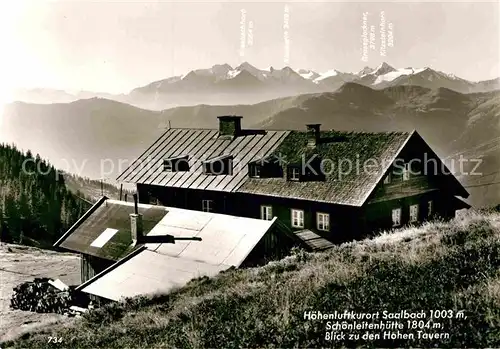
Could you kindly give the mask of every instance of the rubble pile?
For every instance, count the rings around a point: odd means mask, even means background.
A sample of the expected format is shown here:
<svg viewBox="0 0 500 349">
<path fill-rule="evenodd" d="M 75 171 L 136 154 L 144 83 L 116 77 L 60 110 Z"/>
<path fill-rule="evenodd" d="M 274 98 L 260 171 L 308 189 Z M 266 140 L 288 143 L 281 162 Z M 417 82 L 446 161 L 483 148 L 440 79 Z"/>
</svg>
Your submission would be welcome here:
<svg viewBox="0 0 500 349">
<path fill-rule="evenodd" d="M 48 278 L 35 278 L 34 280 L 23 283 L 13 288 L 14 293 L 11 299 L 10 308 L 28 311 L 43 313 L 50 313 L 69 314 L 72 312 L 70 308 L 73 302 L 73 293 L 71 288 L 60 289 L 52 284 L 53 280 Z"/>
</svg>

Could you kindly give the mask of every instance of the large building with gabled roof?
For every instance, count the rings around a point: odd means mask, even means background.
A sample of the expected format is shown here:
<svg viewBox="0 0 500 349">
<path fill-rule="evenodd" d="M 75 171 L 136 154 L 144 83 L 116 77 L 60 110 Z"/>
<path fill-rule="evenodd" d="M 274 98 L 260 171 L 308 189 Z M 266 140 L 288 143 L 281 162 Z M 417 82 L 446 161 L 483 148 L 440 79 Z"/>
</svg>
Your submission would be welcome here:
<svg viewBox="0 0 500 349">
<path fill-rule="evenodd" d="M 306 125 L 306 131 L 242 129 L 240 116 L 220 116 L 218 129 L 168 129 L 129 167 L 118 177 L 119 181 L 136 184 L 140 202 L 196 210 L 269 220 L 276 217 L 282 227 L 299 236 L 318 236 L 336 242 L 352 240 L 378 230 L 419 223 L 437 216 L 448 218 L 455 216 L 455 210 L 470 207 L 458 197 L 468 198 L 467 191 L 417 132 L 349 132 L 321 129 L 319 124 Z"/>
</svg>

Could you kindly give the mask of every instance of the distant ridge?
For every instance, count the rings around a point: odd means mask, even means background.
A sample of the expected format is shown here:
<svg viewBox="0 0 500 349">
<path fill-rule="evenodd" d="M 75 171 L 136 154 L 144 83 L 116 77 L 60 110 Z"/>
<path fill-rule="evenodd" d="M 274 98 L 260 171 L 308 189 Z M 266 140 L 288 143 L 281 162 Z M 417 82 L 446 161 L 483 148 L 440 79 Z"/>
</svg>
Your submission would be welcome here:
<svg viewBox="0 0 500 349">
<path fill-rule="evenodd" d="M 14 100 L 18 100 L 36 103 L 65 103 L 84 98 L 96 96 L 111 99 L 147 109 L 158 110 L 169 108 L 173 106 L 207 104 L 233 105 L 238 104 L 253 104 L 276 98 L 289 97 L 305 93 L 334 92 L 347 82 L 352 82 L 379 90 L 389 87 L 414 85 L 434 89 L 442 87 L 461 93 L 476 93 L 500 90 L 500 78 L 475 82 L 460 78 L 453 74 L 441 72 L 428 67 L 414 67 L 396 68 L 385 62 L 374 68 L 366 67 L 355 73 L 345 72 L 338 69 L 330 69 L 321 73 L 310 69 L 301 69 L 295 70 L 288 66 L 278 69 L 271 67 L 260 69 L 245 61 L 234 68 L 227 63 L 217 64 L 207 69 L 195 69 L 182 75 L 164 78 L 136 88 L 126 94 L 117 95 L 84 91 L 75 93 L 70 93 L 58 90 L 44 89 L 20 90 L 14 93 Z"/>
</svg>

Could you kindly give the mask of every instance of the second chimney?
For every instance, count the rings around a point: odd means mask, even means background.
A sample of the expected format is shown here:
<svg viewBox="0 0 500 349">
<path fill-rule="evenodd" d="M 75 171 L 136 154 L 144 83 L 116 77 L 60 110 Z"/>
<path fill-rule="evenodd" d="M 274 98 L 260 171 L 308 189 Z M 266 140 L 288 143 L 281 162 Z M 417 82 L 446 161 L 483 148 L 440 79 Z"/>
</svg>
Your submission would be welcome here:
<svg viewBox="0 0 500 349">
<path fill-rule="evenodd" d="M 134 200 L 134 213 L 130 214 L 131 234 L 132 241 L 133 245 L 135 245 L 139 243 L 142 243 L 143 239 L 143 233 L 142 214 L 139 214 L 138 210 L 137 195 L 138 194 L 134 194 L 133 196 Z"/>
<path fill-rule="evenodd" d="M 219 121 L 219 136 L 229 136 L 236 137 L 240 135 L 241 133 L 241 122 L 242 116 L 238 116 L 231 115 L 227 116 L 220 116 L 218 117 Z"/>
<path fill-rule="evenodd" d="M 315 148 L 318 143 L 319 143 L 320 139 L 320 128 L 321 124 L 308 124 L 306 125 L 307 129 L 307 144 L 308 148 Z"/>
</svg>

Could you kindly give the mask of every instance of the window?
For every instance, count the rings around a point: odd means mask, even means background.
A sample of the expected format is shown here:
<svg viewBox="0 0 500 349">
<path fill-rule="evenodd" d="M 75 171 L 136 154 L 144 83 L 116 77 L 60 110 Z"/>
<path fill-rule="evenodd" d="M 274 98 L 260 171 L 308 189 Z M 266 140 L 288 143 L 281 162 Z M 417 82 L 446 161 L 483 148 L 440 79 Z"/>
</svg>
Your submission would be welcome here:
<svg viewBox="0 0 500 349">
<path fill-rule="evenodd" d="M 418 221 L 418 204 L 415 204 L 410 206 L 410 222 L 414 222 Z"/>
<path fill-rule="evenodd" d="M 392 210 L 392 220 L 393 226 L 397 226 L 401 225 L 401 208 L 397 208 Z"/>
<path fill-rule="evenodd" d="M 205 212 L 213 212 L 214 206 L 214 201 L 212 200 L 202 200 L 202 210 Z"/>
<path fill-rule="evenodd" d="M 411 164 L 407 163 L 404 165 L 403 174 L 403 181 L 411 179 L 410 178 L 410 165 Z"/>
<path fill-rule="evenodd" d="M 272 207 L 270 206 L 266 206 L 262 205 L 261 208 L 261 219 L 266 220 L 272 220 L 273 217 L 272 212 Z"/>
<path fill-rule="evenodd" d="M 290 180 L 295 181 L 299 181 L 300 177 L 300 172 L 299 168 L 293 167 L 291 167 L 290 170 Z"/>
<path fill-rule="evenodd" d="M 163 160 L 163 171 L 166 172 L 172 172 L 189 171 L 189 166 L 188 157 L 187 155 L 185 156 L 179 156 L 166 159 Z"/>
<path fill-rule="evenodd" d="M 256 164 L 252 164 L 254 165 L 250 166 L 250 177 L 259 178 L 260 178 L 261 172 L 261 166 Z"/>
<path fill-rule="evenodd" d="M 433 202 L 431 199 L 430 201 L 428 201 L 427 205 L 428 213 L 427 211 L 427 216 L 430 217 L 433 213 Z"/>
<path fill-rule="evenodd" d="M 303 210 L 293 209 L 291 211 L 291 223 L 292 227 L 297 228 L 304 228 L 304 212 Z"/>
<path fill-rule="evenodd" d="M 317 215 L 317 229 L 323 231 L 329 231 L 330 229 L 330 221 L 329 214 L 325 213 L 322 213 L 318 212 Z"/>
<path fill-rule="evenodd" d="M 233 175 L 233 155 L 221 155 L 205 161 L 202 161 L 203 169 L 203 173 L 209 175 Z"/>
<path fill-rule="evenodd" d="M 167 159 L 165 161 L 164 159 L 163 167 L 163 171 L 166 171 L 171 172 L 173 167 L 172 161 Z"/>
<path fill-rule="evenodd" d="M 385 184 L 389 184 L 391 181 L 391 173 L 388 173 L 384 179 L 383 183 Z"/>
</svg>

